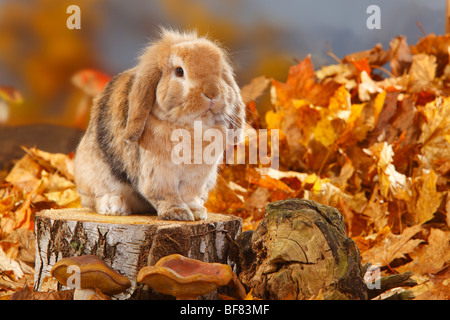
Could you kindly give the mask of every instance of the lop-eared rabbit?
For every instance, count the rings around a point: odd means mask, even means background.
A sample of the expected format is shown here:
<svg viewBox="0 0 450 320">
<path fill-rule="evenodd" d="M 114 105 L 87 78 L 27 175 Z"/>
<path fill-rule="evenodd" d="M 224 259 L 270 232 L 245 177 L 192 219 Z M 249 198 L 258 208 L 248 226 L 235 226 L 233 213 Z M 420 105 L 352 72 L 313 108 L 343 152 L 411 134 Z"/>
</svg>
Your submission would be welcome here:
<svg viewBox="0 0 450 320">
<path fill-rule="evenodd" d="M 76 152 L 75 163 L 75 177 L 84 207 L 89 207 L 100 213 L 110 215 L 124 215 L 147 212 L 156 209 L 159 219 L 188 221 L 206 219 L 207 211 L 203 204 L 216 181 L 218 164 L 222 160 L 223 152 L 216 152 L 213 161 L 198 163 L 177 163 L 173 161 L 173 149 L 180 141 L 173 141 L 172 135 L 176 130 L 183 129 L 194 139 L 194 122 L 201 123 L 202 130 L 215 129 L 222 133 L 224 140 L 230 130 L 242 131 L 245 121 L 245 108 L 227 53 L 217 44 L 193 32 L 184 33 L 162 28 L 159 39 L 148 46 L 140 57 L 137 66 L 114 77 L 94 100 L 89 126 Z M 189 151 L 194 152 L 194 141 L 191 142 Z M 202 142 L 201 153 L 209 142 Z M 238 134 L 238 140 L 242 140 L 242 135 Z"/>
</svg>

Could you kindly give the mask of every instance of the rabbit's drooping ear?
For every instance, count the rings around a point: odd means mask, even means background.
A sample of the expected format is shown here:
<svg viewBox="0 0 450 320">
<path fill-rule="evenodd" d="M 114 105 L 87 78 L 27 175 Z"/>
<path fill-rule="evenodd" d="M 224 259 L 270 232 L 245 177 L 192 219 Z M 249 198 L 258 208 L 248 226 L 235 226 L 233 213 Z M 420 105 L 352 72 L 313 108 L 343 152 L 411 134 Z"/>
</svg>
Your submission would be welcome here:
<svg viewBox="0 0 450 320">
<path fill-rule="evenodd" d="M 234 78 L 233 72 L 230 66 L 226 65 L 223 77 L 226 82 L 230 88 L 232 92 L 231 94 L 233 98 L 232 101 L 232 112 L 229 121 L 228 129 L 239 130 L 244 129 L 245 123 L 245 104 L 242 99 L 239 86 L 237 84 Z"/>
<path fill-rule="evenodd" d="M 128 142 L 134 142 L 138 141 L 142 134 L 149 114 L 156 100 L 156 89 L 162 73 L 154 56 L 153 58 L 148 52 L 142 56 L 140 64 L 136 67 L 136 71 L 131 89 L 128 96 L 128 116 L 125 131 L 125 140 Z M 150 61 L 145 58 L 150 58 Z"/>
</svg>

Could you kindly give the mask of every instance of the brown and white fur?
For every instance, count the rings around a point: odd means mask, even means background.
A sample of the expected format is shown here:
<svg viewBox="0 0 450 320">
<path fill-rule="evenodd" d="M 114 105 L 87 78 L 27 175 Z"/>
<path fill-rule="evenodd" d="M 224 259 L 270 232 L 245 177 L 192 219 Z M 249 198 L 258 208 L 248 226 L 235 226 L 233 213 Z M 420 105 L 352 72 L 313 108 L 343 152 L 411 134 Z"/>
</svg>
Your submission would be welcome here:
<svg viewBox="0 0 450 320">
<path fill-rule="evenodd" d="M 162 29 L 160 39 L 150 44 L 140 58 L 137 66 L 118 75 L 109 82 L 101 94 L 94 99 L 89 126 L 77 150 L 75 160 L 75 178 L 82 200 L 82 205 L 94 209 L 99 213 L 111 215 L 123 215 L 146 212 L 156 209 L 160 219 L 173 220 L 206 220 L 207 212 L 203 204 L 210 190 L 215 184 L 218 164 L 222 159 L 222 154 L 218 154 L 214 164 L 174 164 L 171 160 L 172 149 L 178 142 L 171 141 L 171 134 L 177 129 L 186 129 L 194 138 L 193 129 L 194 121 L 202 121 L 203 130 L 214 128 L 220 130 L 226 136 L 225 129 L 243 129 L 245 121 L 245 108 L 226 53 L 216 44 L 194 33 L 184 33 Z"/>
</svg>

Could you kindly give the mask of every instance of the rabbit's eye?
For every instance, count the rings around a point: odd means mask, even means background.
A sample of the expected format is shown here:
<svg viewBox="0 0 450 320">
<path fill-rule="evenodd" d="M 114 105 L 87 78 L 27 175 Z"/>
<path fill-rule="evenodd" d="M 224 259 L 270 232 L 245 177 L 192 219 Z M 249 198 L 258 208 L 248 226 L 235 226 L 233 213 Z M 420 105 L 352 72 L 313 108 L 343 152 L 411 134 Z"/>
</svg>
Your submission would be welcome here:
<svg viewBox="0 0 450 320">
<path fill-rule="evenodd" d="M 175 73 L 177 77 L 182 77 L 184 76 L 184 72 L 183 68 L 179 67 L 178 66 L 175 70 Z"/>
</svg>

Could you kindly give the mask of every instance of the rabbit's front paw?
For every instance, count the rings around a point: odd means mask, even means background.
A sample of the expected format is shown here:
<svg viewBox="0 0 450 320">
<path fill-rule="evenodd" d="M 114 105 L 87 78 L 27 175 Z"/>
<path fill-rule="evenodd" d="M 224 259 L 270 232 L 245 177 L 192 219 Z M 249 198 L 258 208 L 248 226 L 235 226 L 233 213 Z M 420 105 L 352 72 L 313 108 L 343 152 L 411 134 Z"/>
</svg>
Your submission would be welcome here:
<svg viewBox="0 0 450 320">
<path fill-rule="evenodd" d="M 158 212 L 158 217 L 162 220 L 167 220 L 188 221 L 195 221 L 194 216 L 190 209 L 185 205 L 172 205 L 166 209 L 160 210 Z"/>
<path fill-rule="evenodd" d="M 122 196 L 114 195 L 110 194 L 106 194 L 101 197 L 96 199 L 96 209 L 98 213 L 108 215 L 127 215 L 131 214 L 131 211 L 127 204 Z"/>
<path fill-rule="evenodd" d="M 204 206 L 200 205 L 192 205 L 194 206 L 189 206 L 191 211 L 192 212 L 195 219 L 196 220 L 206 220 L 207 218 L 207 210 Z"/>
</svg>

